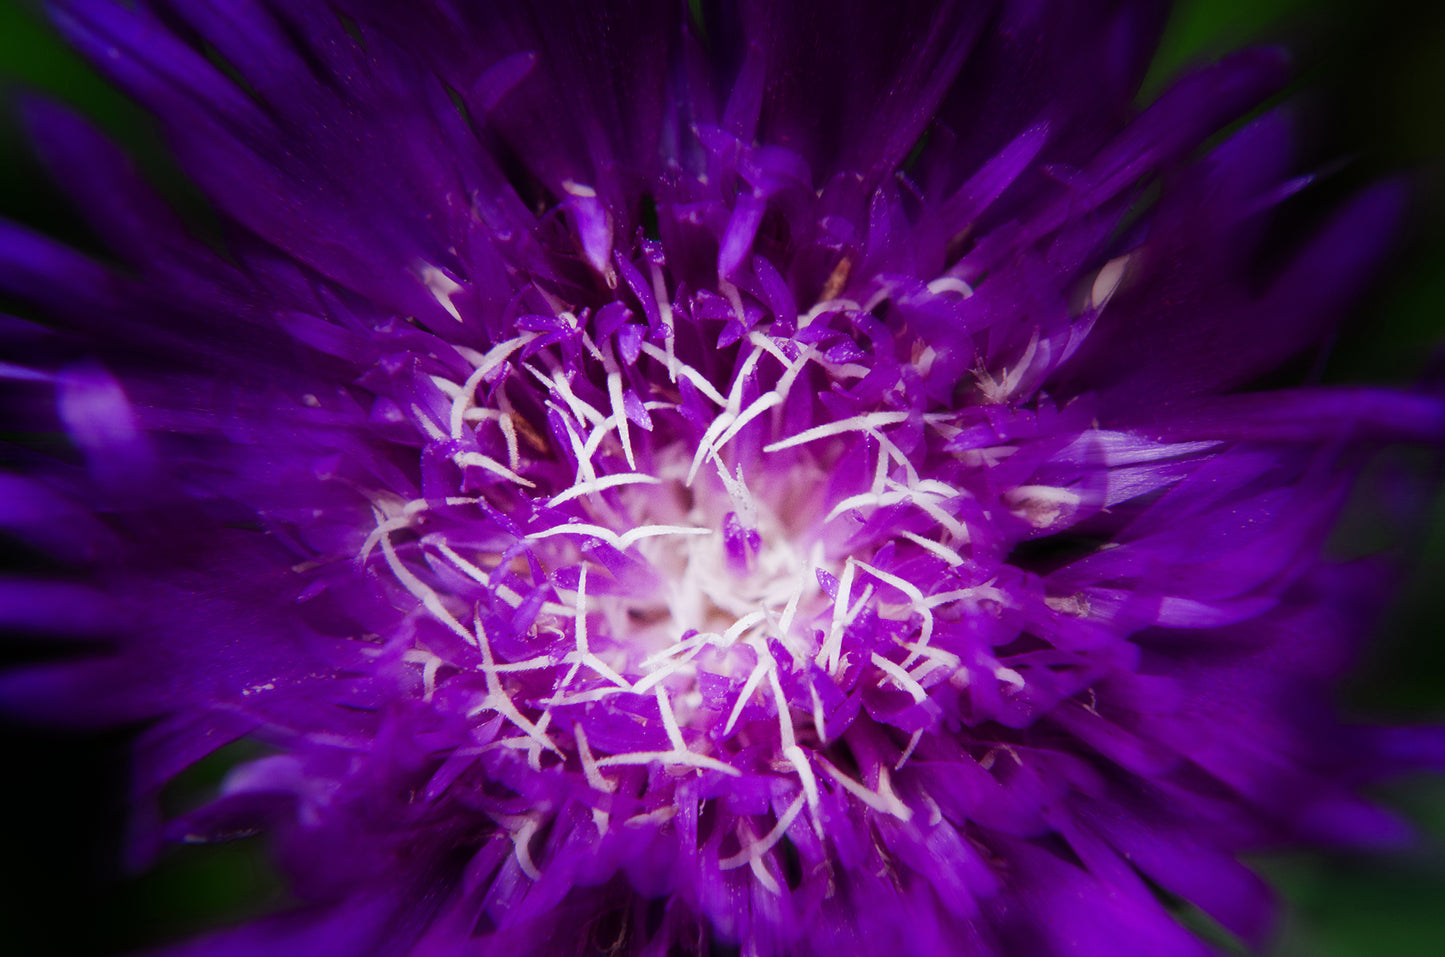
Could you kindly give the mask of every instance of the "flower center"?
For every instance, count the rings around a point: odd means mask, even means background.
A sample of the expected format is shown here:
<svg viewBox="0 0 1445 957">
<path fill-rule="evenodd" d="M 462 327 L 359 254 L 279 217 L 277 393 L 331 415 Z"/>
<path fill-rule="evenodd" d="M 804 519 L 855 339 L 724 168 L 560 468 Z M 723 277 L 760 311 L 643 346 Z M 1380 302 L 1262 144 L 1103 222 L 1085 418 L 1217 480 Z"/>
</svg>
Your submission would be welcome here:
<svg viewBox="0 0 1445 957">
<path fill-rule="evenodd" d="M 422 457 L 427 500 L 378 505 L 378 523 L 362 555 L 378 545 L 419 626 L 410 660 L 420 665 L 429 698 L 441 679 L 461 678 L 466 715 L 479 722 L 479 746 L 524 751 L 531 765 L 577 768 L 595 789 L 612 791 L 616 769 L 659 764 L 680 772 L 736 774 L 747 761 L 796 778 L 800 799 L 815 804 L 820 773 L 888 813 L 908 814 L 888 790 L 887 770 L 905 764 L 925 731 L 943 718 L 936 693 L 955 696 L 979 675 L 1013 694 L 1020 677 L 993 659 L 969 618 L 994 615 L 1010 599 L 992 581 L 998 558 L 977 562 L 970 527 L 1000 513 L 1036 526 L 1069 504 L 1040 493 L 981 507 L 979 478 L 1005 450 L 955 447 L 979 408 L 932 412 L 920 381 L 917 343 L 883 338 L 857 303 L 825 303 L 784 327 L 756 321 L 734 292 L 724 342 L 675 342 L 672 331 L 619 322 L 616 307 L 519 318 L 520 335 L 483 353 L 462 352 L 471 367 L 428 377 L 440 392 L 430 408 L 414 403 L 410 415 L 429 441 Z M 857 738 L 876 759 L 855 780 L 829 754 L 832 743 Z"/>
</svg>

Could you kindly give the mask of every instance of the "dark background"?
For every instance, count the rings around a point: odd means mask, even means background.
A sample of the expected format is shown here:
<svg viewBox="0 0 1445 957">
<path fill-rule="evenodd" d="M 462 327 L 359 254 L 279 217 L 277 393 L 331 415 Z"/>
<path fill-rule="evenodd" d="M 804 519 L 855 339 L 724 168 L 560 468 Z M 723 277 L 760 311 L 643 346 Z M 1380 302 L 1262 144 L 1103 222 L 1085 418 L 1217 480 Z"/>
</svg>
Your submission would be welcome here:
<svg viewBox="0 0 1445 957">
<path fill-rule="evenodd" d="M 1332 170 L 1292 213 L 1304 224 L 1352 190 L 1380 176 L 1403 171 L 1419 181 L 1413 230 L 1403 251 L 1319 368 L 1326 381 L 1413 382 L 1445 371 L 1437 344 L 1445 340 L 1445 21 L 1445 3 L 1396 0 L 1187 0 L 1178 4 L 1142 98 L 1146 102 L 1182 67 L 1253 42 L 1284 42 L 1296 55 L 1299 75 L 1290 99 L 1300 114 L 1311 168 Z M 285 896 L 259 839 L 172 850 L 158 868 L 139 876 L 125 875 L 118 859 L 124 825 L 125 734 L 78 736 L 0 726 L 0 953 L 100 955 L 141 948 L 284 906 Z M 1256 861 L 1287 902 L 1281 933 L 1272 953 L 1282 957 L 1445 956 L 1445 779 L 1419 777 L 1390 785 L 1379 796 L 1418 825 L 1422 838 L 1414 849 L 1382 856 L 1295 854 Z M 14 97 L 40 90 L 79 106 L 132 151 L 140 165 L 177 205 L 204 219 L 204 205 L 168 161 L 151 120 L 59 42 L 28 0 L 0 0 L 0 214 L 98 252 L 93 239 L 31 155 L 17 126 Z M 1373 646 L 1340 697 L 1352 717 L 1402 722 L 1445 721 L 1445 496 L 1435 491 L 1404 545 L 1392 546 L 1413 568 Z M 238 745 L 193 768 L 167 795 L 168 804 L 183 808 L 205 793 L 245 751 Z M 1343 556 L 1370 550 L 1378 532 L 1366 491 L 1333 546 Z M 34 656 L 34 648 L 10 643 L 0 650 L 0 667 Z M 1183 917 L 1231 950 L 1245 953 L 1187 908 Z M 0 574 L 20 560 L 13 553 L 0 561 Z"/>
</svg>

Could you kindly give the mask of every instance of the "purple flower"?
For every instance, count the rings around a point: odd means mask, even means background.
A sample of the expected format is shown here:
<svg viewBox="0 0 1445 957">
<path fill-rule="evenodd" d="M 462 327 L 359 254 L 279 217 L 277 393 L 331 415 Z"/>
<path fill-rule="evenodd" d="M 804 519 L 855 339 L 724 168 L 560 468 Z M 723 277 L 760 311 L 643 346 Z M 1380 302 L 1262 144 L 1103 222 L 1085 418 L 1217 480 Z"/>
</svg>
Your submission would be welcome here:
<svg viewBox="0 0 1445 957">
<path fill-rule="evenodd" d="M 6 674 L 6 709 L 60 725 L 144 722 L 135 756 L 136 860 L 170 840 L 209 841 L 266 830 L 304 908 L 183 948 L 201 954 L 703 954 L 731 944 L 746 954 L 1209 954 L 1160 904 L 1156 888 L 1189 901 L 1252 946 L 1269 934 L 1270 895 L 1237 854 L 1294 843 L 1369 846 L 1400 839 L 1401 824 L 1354 794 L 1367 780 L 1442 757 L 1438 736 L 1340 725 L 1329 704 L 1381 584 L 1369 567 L 1326 563 L 1321 545 L 1372 448 L 1445 439 L 1445 403 L 1421 394 L 1361 388 L 1247 388 L 1325 338 L 1386 253 L 1405 199 L 1399 183 L 1367 190 L 1288 256 L 1261 245 L 1269 213 L 1310 182 L 1293 168 L 1288 117 L 1270 112 L 1204 151 L 1200 144 L 1280 89 L 1286 66 L 1276 51 L 1248 51 L 1187 76 L 1144 112 L 1130 107 L 1165 12 L 1155 3 L 883 5 L 560 4 L 549 10 L 448 1 L 64 0 L 53 13 L 69 39 L 155 114 L 222 225 L 215 244 L 194 238 L 86 123 L 50 103 L 28 107 L 35 142 L 120 262 L 105 266 L 13 225 L 0 225 L 0 289 L 50 318 L 2 325 L 9 409 L 69 438 L 62 454 L 29 453 L 0 483 L 3 524 L 86 575 L 0 584 L 0 622 L 39 634 L 110 637 L 115 649 Z M 164 784 L 203 755 L 244 736 L 267 744 L 202 810 L 164 821 L 156 808 Z"/>
</svg>

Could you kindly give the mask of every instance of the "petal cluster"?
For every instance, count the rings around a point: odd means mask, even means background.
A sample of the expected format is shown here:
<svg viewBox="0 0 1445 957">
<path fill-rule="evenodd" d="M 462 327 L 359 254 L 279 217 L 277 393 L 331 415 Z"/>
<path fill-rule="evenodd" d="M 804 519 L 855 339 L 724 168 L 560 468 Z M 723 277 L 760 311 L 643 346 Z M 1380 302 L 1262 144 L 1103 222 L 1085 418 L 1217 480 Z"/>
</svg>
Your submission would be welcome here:
<svg viewBox="0 0 1445 957">
<path fill-rule="evenodd" d="M 1380 585 L 1370 567 L 1325 563 L 1321 548 L 1368 453 L 1386 443 L 1445 439 L 1445 404 L 1425 395 L 1360 388 L 1247 388 L 1324 339 L 1387 252 L 1405 200 L 1399 183 L 1369 189 L 1289 256 L 1263 255 L 1269 212 L 1299 191 L 1286 116 L 1266 113 L 1206 150 L 1200 145 L 1280 89 L 1286 69 L 1277 51 L 1248 51 L 1185 77 L 1145 111 L 1130 106 L 1165 11 L 1156 3 L 872 5 L 558 4 L 553 8 L 462 3 L 63 0 L 52 11 L 65 35 L 160 119 L 177 158 L 214 207 L 222 236 L 197 240 L 86 123 L 48 103 L 29 107 L 41 153 L 121 262 L 103 265 L 17 226 L 0 224 L 0 289 L 47 319 L 3 324 L 7 408 L 68 438 L 61 455 L 27 454 L 4 479 L 3 526 L 86 572 L 76 580 L 4 583 L 0 621 L 33 633 L 109 637 L 114 651 L 8 673 L 4 706 L 58 724 L 144 723 L 134 760 L 139 858 L 168 840 L 211 841 L 266 830 L 304 908 L 197 944 L 197 953 L 463 954 L 706 953 L 1209 954 L 1175 919 L 1158 892 L 1191 902 L 1248 944 L 1268 938 L 1269 893 L 1236 855 L 1292 842 L 1369 845 L 1400 838 L 1400 825 L 1353 794 L 1360 782 L 1434 755 L 1434 740 L 1339 726 L 1328 705 Z M 236 767 L 211 804 L 171 821 L 156 811 L 166 782 L 205 754 L 245 736 L 265 743 L 269 756 Z"/>
</svg>

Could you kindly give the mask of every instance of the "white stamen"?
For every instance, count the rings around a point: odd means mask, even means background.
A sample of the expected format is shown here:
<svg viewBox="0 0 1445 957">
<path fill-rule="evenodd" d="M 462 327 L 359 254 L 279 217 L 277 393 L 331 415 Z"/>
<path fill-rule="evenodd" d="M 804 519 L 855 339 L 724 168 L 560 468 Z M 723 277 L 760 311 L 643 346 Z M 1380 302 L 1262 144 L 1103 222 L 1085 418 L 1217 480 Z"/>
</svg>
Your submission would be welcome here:
<svg viewBox="0 0 1445 957">
<path fill-rule="evenodd" d="M 726 410 L 737 416 L 741 408 L 742 394 L 745 385 L 752 375 L 759 361 L 764 354 L 762 350 L 755 349 L 746 356 L 740 366 L 736 369 L 726 405 Z"/>
<path fill-rule="evenodd" d="M 723 633 L 723 643 L 725 647 L 731 645 L 746 631 L 766 618 L 766 612 L 759 610 L 751 613 L 738 620 Z"/>
<path fill-rule="evenodd" d="M 1127 254 L 1108 261 L 1099 271 L 1091 288 L 1090 300 L 1094 309 L 1099 310 L 1110 300 L 1118 288 L 1124 276 L 1130 258 Z"/>
<path fill-rule="evenodd" d="M 979 375 L 981 391 L 988 402 L 998 404 L 1006 403 L 1020 386 L 1025 376 L 1029 371 L 1040 344 L 1040 330 L 1036 327 L 1024 352 L 1012 371 L 1005 368 L 1000 379 L 996 380 L 985 370 L 980 370 Z"/>
<path fill-rule="evenodd" d="M 781 896 L 781 888 L 777 881 L 766 868 L 766 864 L 762 858 L 754 858 L 749 863 L 749 867 L 758 883 L 766 890 L 775 895 Z"/>
<path fill-rule="evenodd" d="M 906 421 L 912 413 L 905 411 L 882 411 L 839 420 L 814 427 L 796 435 L 764 447 L 764 452 L 771 453 L 852 431 L 867 431 L 871 429 Z"/>
<path fill-rule="evenodd" d="M 772 659 L 760 655 L 760 661 L 753 669 L 744 685 L 724 727 L 724 736 L 730 735 L 742 712 L 773 664 Z"/>
<path fill-rule="evenodd" d="M 1025 689 L 1026 683 L 1020 672 L 1001 665 L 993 669 L 994 676 L 1007 685 L 1009 690 L 1005 693 L 1016 693 Z"/>
<path fill-rule="evenodd" d="M 893 815 L 903 821 L 909 821 L 912 816 L 912 810 L 902 803 L 892 791 L 888 781 L 886 768 L 879 768 L 880 782 L 880 791 L 876 792 L 869 789 L 862 784 L 848 777 L 826 760 L 819 756 L 818 760 L 826 773 L 867 806 L 876 811 Z"/>
<path fill-rule="evenodd" d="M 959 601 L 965 601 L 975 608 L 982 600 L 990 600 L 1009 605 L 1009 598 L 1005 592 L 989 584 L 985 584 L 927 596 L 926 603 L 930 609 Z"/>
<path fill-rule="evenodd" d="M 547 406 L 558 414 L 567 436 L 569 444 L 577 461 L 578 472 L 577 476 L 578 480 L 592 480 L 597 477 L 594 465 L 591 460 L 591 451 L 583 443 L 574 430 L 572 420 L 563 409 L 549 400 Z"/>
<path fill-rule="evenodd" d="M 528 488 L 536 488 L 535 483 L 519 475 L 499 462 L 482 453 L 476 452 L 462 452 L 454 457 L 454 461 L 460 466 L 479 466 L 510 481 Z"/>
<path fill-rule="evenodd" d="M 431 440 L 436 441 L 444 440 L 448 438 L 419 405 L 413 403 L 410 408 L 414 419 L 422 428 Z"/>
<path fill-rule="evenodd" d="M 922 737 L 923 730 L 919 729 L 913 733 L 908 744 L 899 760 L 894 766 L 894 770 L 899 770 L 903 768 L 914 752 Z M 937 804 L 932 805 L 936 810 Z"/>
<path fill-rule="evenodd" d="M 629 468 L 636 470 L 636 462 L 630 438 L 630 425 L 624 410 L 624 400 L 620 372 L 612 372 L 607 377 L 609 394 L 612 406 L 613 414 L 619 437 Z"/>
<path fill-rule="evenodd" d="M 678 752 L 685 752 L 689 751 L 681 734 L 676 716 L 663 686 L 659 683 L 654 690 L 659 707 L 665 731 L 674 750 Z"/>
<path fill-rule="evenodd" d="M 723 411 L 711 422 L 700 440 L 692 461 L 684 484 L 690 488 L 702 463 L 713 451 L 712 447 L 717 438 L 736 418 L 735 412 Z"/>
<path fill-rule="evenodd" d="M 588 566 L 584 564 L 579 567 L 579 580 L 575 598 L 574 634 L 575 638 L 577 653 L 584 657 L 589 654 L 587 631 L 586 606 L 586 589 Z"/>
<path fill-rule="evenodd" d="M 757 347 L 775 358 L 785 368 L 790 367 L 791 361 L 778 345 L 767 335 L 763 332 L 755 330 L 748 333 L 748 341 Z"/>
<path fill-rule="evenodd" d="M 812 702 L 815 730 L 820 740 L 826 744 L 828 740 L 825 723 L 825 714 L 823 702 L 815 684 L 810 682 L 809 687 Z"/>
<path fill-rule="evenodd" d="M 909 674 L 904 668 L 874 652 L 871 657 L 873 664 L 888 674 L 900 687 L 911 695 L 916 703 L 921 703 L 927 700 L 927 693 Z"/>
<path fill-rule="evenodd" d="M 839 581 L 837 596 L 834 602 L 830 628 L 826 643 L 819 653 L 816 662 L 831 674 L 836 674 L 840 657 L 843 634 L 850 593 L 855 573 L 855 560 L 850 557 L 846 560 L 844 569 Z"/>
<path fill-rule="evenodd" d="M 514 846 L 514 851 L 520 867 L 526 875 L 534 881 L 541 880 L 541 873 L 531 858 L 529 845 L 531 839 L 540 827 L 536 817 L 528 816 L 518 829 L 511 835 Z"/>
<path fill-rule="evenodd" d="M 881 444 L 877 454 L 873 480 L 870 487 L 870 492 L 875 495 L 881 494 L 886 485 L 888 474 L 888 468 L 891 457 Z"/>
<path fill-rule="evenodd" d="M 579 760 L 583 768 L 584 775 L 590 786 L 599 791 L 606 793 L 614 793 L 618 785 L 601 774 L 590 748 L 583 723 L 579 722 L 574 729 L 574 736 L 578 746 Z"/>
<path fill-rule="evenodd" d="M 1078 506 L 1082 500 L 1082 495 L 1070 489 L 1039 485 L 1018 486 L 1004 495 L 1004 499 L 1012 506 L 1014 514 L 1024 518 L 1037 528 L 1045 528 L 1054 524 L 1066 508 Z"/>
<path fill-rule="evenodd" d="M 428 290 L 440 305 L 459 323 L 463 320 L 452 300 L 452 296 L 464 289 L 437 267 L 424 263 L 420 270 L 420 278 Z"/>
<path fill-rule="evenodd" d="M 485 586 L 490 585 L 489 577 L 484 570 L 462 557 L 447 545 L 445 541 L 426 542 L 427 544 L 433 546 L 469 578 Z"/>
<path fill-rule="evenodd" d="M 958 567 L 964 564 L 964 559 L 957 551 L 942 544 L 907 531 L 901 531 L 901 535 L 938 557 L 942 559 L 952 567 Z"/>
<path fill-rule="evenodd" d="M 713 530 L 701 527 L 656 525 L 640 526 L 620 535 L 610 529 L 587 523 L 570 523 L 527 534 L 527 540 L 537 540 L 560 535 L 572 534 L 600 539 L 623 551 L 639 540 L 647 538 L 672 535 L 714 535 Z"/>
<path fill-rule="evenodd" d="M 669 353 L 665 353 L 650 343 L 644 342 L 640 345 L 643 353 L 661 362 L 670 363 L 676 368 L 672 377 L 675 382 L 677 373 L 689 380 L 704 395 L 720 407 L 725 406 L 727 400 L 711 383 L 707 378 L 691 366 L 678 360 Z"/>
<path fill-rule="evenodd" d="M 418 578 L 401 562 L 392 545 L 389 534 L 383 534 L 380 539 L 385 558 L 394 575 L 404 588 L 422 603 L 423 607 L 442 623 L 469 643 L 475 643 L 473 635 L 447 610 L 434 590 Z"/>
<path fill-rule="evenodd" d="M 649 690 L 655 685 L 681 671 L 706 647 L 707 641 L 695 645 L 679 658 L 668 660 L 649 674 L 637 682 L 632 689 L 634 694 L 642 694 Z"/>
<path fill-rule="evenodd" d="M 620 486 L 632 484 L 662 484 L 662 480 L 649 474 L 633 472 L 614 474 L 575 484 L 570 488 L 548 500 L 547 505 L 553 507 L 584 495 L 589 495 Z"/>
<path fill-rule="evenodd" d="M 415 648 L 403 653 L 403 660 L 409 663 L 423 665 L 424 700 L 428 701 L 432 700 L 435 689 L 435 677 L 438 670 L 445 662 L 438 656 L 424 649 Z M 275 685 L 270 685 L 265 690 L 272 690 Z"/>
<path fill-rule="evenodd" d="M 805 804 L 805 797 L 800 794 L 789 806 L 771 830 L 762 838 L 741 849 L 738 853 L 719 860 L 720 870 L 734 869 L 766 855 L 782 838 Z"/>
<path fill-rule="evenodd" d="M 915 681 L 921 682 L 922 677 L 938 666 L 955 671 L 963 664 L 959 656 L 946 650 L 920 643 L 904 643 L 903 647 L 913 652 L 904 662 L 905 668 L 919 657 L 929 659 L 923 664 L 918 666 L 911 674 Z"/>
<path fill-rule="evenodd" d="M 728 300 L 733 309 L 734 315 L 738 323 L 746 329 L 747 324 L 746 315 L 739 291 L 734 284 L 726 280 L 720 280 L 719 289 Z"/>
<path fill-rule="evenodd" d="M 578 754 L 585 778 L 592 788 L 602 793 L 614 793 L 617 785 L 602 774 L 591 751 L 582 721 L 574 726 L 574 736 L 578 749 Z M 610 815 L 605 811 L 593 807 L 592 818 L 600 834 L 605 834 L 608 830 Z"/>
<path fill-rule="evenodd" d="M 664 824 L 675 817 L 677 813 L 677 807 L 670 805 L 665 805 L 649 812 L 632 816 L 623 822 L 625 826 L 636 828 L 640 827 Z"/>
<path fill-rule="evenodd" d="M 486 699 L 469 713 L 469 717 L 487 710 L 495 710 L 540 746 L 562 757 L 561 751 L 538 727 L 521 714 L 503 687 L 494 667 L 495 663 L 488 638 L 481 622 L 476 620 L 475 641 L 483 656 L 483 670 L 488 692 Z"/>
<path fill-rule="evenodd" d="M 483 356 L 481 362 L 467 379 L 455 397 L 451 410 L 450 426 L 452 438 L 460 438 L 466 413 L 475 396 L 475 390 L 486 377 L 512 354 L 534 338 L 535 334 L 529 333 L 506 341 L 496 346 Z"/>
<path fill-rule="evenodd" d="M 542 700 L 547 707 L 563 706 L 594 702 L 619 694 L 634 694 L 636 689 L 609 685 L 569 695 L 557 694 Z M 566 687 L 565 680 L 557 686 Z M 569 655 L 568 660 L 572 660 L 575 656 Z"/>
<path fill-rule="evenodd" d="M 920 642 L 926 645 L 931 638 L 934 626 L 933 617 L 922 592 L 916 585 L 899 577 L 883 571 L 863 562 L 855 560 L 856 566 L 876 578 L 900 590 L 913 602 L 914 610 L 919 612 L 923 619 Z"/>
<path fill-rule="evenodd" d="M 659 311 L 659 316 L 666 344 L 666 352 L 663 360 L 668 370 L 670 382 L 676 382 L 679 367 L 674 354 L 676 336 L 673 327 L 673 310 L 661 266 L 654 262 L 648 261 L 653 295 Z"/>
<path fill-rule="evenodd" d="M 685 640 L 677 642 L 670 646 L 657 652 L 642 661 L 641 667 L 650 668 L 667 659 L 687 651 L 697 649 L 715 639 L 720 641 L 720 637 L 714 633 L 699 633 Z"/>
<path fill-rule="evenodd" d="M 631 752 L 608 756 L 597 760 L 597 766 L 602 767 L 647 765 L 655 762 L 665 765 L 674 765 L 689 766 L 707 770 L 716 770 L 732 776 L 741 776 L 741 771 L 719 760 L 689 751 L 663 751 L 661 752 Z"/>
<path fill-rule="evenodd" d="M 841 298 L 823 300 L 815 304 L 809 311 L 799 318 L 798 327 L 800 331 L 806 328 L 820 316 L 827 313 L 848 312 L 857 312 L 862 311 L 859 303 L 854 300 Z"/>
<path fill-rule="evenodd" d="M 950 276 L 942 276 L 931 281 L 927 285 L 928 292 L 939 295 L 945 292 L 956 292 L 966 299 L 973 296 L 974 290 L 968 283 L 958 277 Z"/>
<path fill-rule="evenodd" d="M 372 550 L 381 539 L 394 531 L 410 527 L 412 520 L 411 516 L 405 515 L 383 520 L 369 533 L 358 553 L 358 561 L 364 564 L 367 560 Z"/>
<path fill-rule="evenodd" d="M 610 666 L 592 653 L 589 646 L 586 616 L 586 598 L 587 565 L 583 564 L 579 570 L 579 583 L 575 598 L 574 621 L 574 634 L 576 650 L 564 657 L 563 661 L 574 665 L 558 686 L 559 690 L 568 686 L 581 666 L 585 665 L 623 690 L 634 691 L 633 686 Z"/>
<path fill-rule="evenodd" d="M 819 795 L 816 779 L 806 753 L 797 744 L 789 705 L 780 683 L 776 666 L 768 668 L 767 677 L 774 697 L 777 710 L 783 757 L 791 763 L 797 772 L 809 807 L 813 814 L 815 830 L 821 830 L 821 823 L 817 818 Z"/>
<path fill-rule="evenodd" d="M 723 447 L 755 418 L 769 409 L 782 404 L 783 398 L 776 392 L 771 391 L 760 396 L 743 412 L 732 423 L 717 441 L 712 452 L 720 452 Z"/>
<path fill-rule="evenodd" d="M 510 403 L 503 392 L 498 395 L 499 403 L 505 410 L 499 416 L 499 424 L 507 447 L 509 468 L 516 472 L 520 467 L 520 454 L 517 427 L 510 407 Z"/>
<path fill-rule="evenodd" d="M 796 580 L 796 586 L 789 598 L 778 624 L 778 636 L 786 645 L 788 636 L 800 601 L 804 592 L 813 580 L 813 563 L 810 561 L 801 568 Z"/>
<path fill-rule="evenodd" d="M 560 662 L 549 656 L 538 656 L 524 661 L 501 664 L 483 665 L 481 670 L 497 673 L 511 673 L 538 670 L 557 666 Z"/>
<path fill-rule="evenodd" d="M 914 505 L 945 528 L 957 540 L 961 542 L 969 542 L 970 536 L 967 527 L 958 521 L 955 517 L 944 510 L 935 500 L 923 495 L 913 495 L 911 500 Z"/>
<path fill-rule="evenodd" d="M 524 367 L 547 386 L 551 392 L 561 397 L 578 421 L 586 421 L 595 426 L 601 425 L 605 417 L 600 411 L 575 395 L 564 373 L 559 369 L 550 377 L 527 363 Z"/>
</svg>

